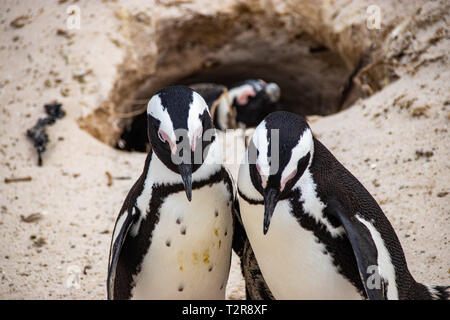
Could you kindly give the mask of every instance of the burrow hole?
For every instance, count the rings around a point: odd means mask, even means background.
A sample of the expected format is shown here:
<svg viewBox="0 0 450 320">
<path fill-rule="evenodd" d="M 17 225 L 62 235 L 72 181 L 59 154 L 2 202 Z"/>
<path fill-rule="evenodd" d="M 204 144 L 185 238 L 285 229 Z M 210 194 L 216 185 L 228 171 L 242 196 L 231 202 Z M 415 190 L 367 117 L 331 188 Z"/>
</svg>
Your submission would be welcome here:
<svg viewBox="0 0 450 320">
<path fill-rule="evenodd" d="M 248 79 L 262 79 L 268 82 L 276 82 L 281 89 L 280 109 L 306 116 L 311 115 L 328 115 L 338 112 L 352 104 L 358 97 L 359 90 L 348 91 L 354 66 L 347 66 L 339 55 L 320 42 L 304 32 L 295 32 L 284 28 L 284 23 L 273 18 L 267 21 L 262 17 L 243 16 L 242 21 L 232 23 L 225 17 L 218 21 L 207 18 L 195 18 L 181 23 L 167 23 L 158 32 L 158 37 L 151 38 L 159 50 L 152 50 L 153 46 L 142 44 L 142 36 L 134 42 L 133 52 L 140 54 L 138 60 L 143 71 L 139 73 L 127 71 L 126 62 L 123 67 L 123 77 L 115 87 L 116 91 L 102 108 L 112 108 L 114 112 L 103 110 L 81 121 L 81 125 L 99 139 L 121 150 L 145 152 L 148 148 L 145 106 L 154 93 L 165 86 L 179 84 L 187 85 L 206 82 L 228 85 Z M 104 126 L 104 114 L 109 114 L 108 120 L 116 124 L 110 128 Z M 146 73 L 146 67 L 150 61 L 156 61 L 154 68 Z"/>
</svg>

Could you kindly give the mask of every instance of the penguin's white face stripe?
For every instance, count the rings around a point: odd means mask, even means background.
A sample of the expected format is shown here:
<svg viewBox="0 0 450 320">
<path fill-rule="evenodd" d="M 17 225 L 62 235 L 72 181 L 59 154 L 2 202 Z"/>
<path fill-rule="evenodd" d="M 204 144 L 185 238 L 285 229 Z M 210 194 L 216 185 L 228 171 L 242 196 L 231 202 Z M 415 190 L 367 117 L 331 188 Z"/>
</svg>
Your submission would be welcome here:
<svg viewBox="0 0 450 320">
<path fill-rule="evenodd" d="M 267 133 L 266 122 L 262 121 L 257 127 L 254 132 L 252 139 L 253 143 L 259 152 L 256 160 L 256 164 L 258 168 L 258 170 L 262 176 L 267 177 L 270 175 L 270 163 L 268 157 L 268 148 L 269 144 L 267 140 Z"/>
<path fill-rule="evenodd" d="M 164 108 L 161 102 L 159 95 L 154 95 L 150 100 L 147 107 L 147 114 L 160 121 L 160 125 L 159 129 L 164 133 L 163 137 L 170 140 L 169 145 L 170 143 L 172 150 L 176 143 L 176 138 L 172 122 L 169 114 L 166 108 Z"/>
<path fill-rule="evenodd" d="M 196 140 L 198 136 L 202 133 L 202 123 L 200 117 L 205 111 L 205 110 L 209 113 L 208 107 L 202 96 L 195 92 L 193 92 L 193 100 L 190 106 L 188 118 L 188 135 L 191 147 L 195 146 Z"/>
<path fill-rule="evenodd" d="M 357 214 L 356 213 L 356 218 L 367 227 L 376 246 L 378 255 L 377 262 L 379 270 L 378 271 L 379 275 L 387 282 L 387 296 L 388 300 L 397 300 L 399 299 L 395 270 L 393 263 L 392 263 L 390 255 L 382 238 L 381 235 L 371 222 L 366 220 Z"/>
<path fill-rule="evenodd" d="M 297 165 L 300 159 L 306 156 L 309 152 L 311 156 L 309 161 L 308 168 L 312 160 L 313 150 L 313 139 L 312 135 L 311 130 L 307 129 L 300 138 L 296 146 L 292 150 L 290 159 L 288 163 L 284 169 L 281 176 L 281 186 L 283 187 L 288 180 L 294 176 L 297 169 Z"/>
</svg>

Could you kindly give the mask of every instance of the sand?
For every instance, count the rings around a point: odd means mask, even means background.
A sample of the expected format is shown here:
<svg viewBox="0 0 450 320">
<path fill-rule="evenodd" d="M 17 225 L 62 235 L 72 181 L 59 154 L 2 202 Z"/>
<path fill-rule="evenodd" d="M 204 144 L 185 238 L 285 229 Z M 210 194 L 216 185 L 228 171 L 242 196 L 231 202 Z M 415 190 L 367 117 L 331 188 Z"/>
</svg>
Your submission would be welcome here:
<svg viewBox="0 0 450 320">
<path fill-rule="evenodd" d="M 68 30 L 66 9 L 73 2 L 2 1 L 0 12 L 0 299 L 105 299 L 108 252 L 115 218 L 127 193 L 143 169 L 145 154 L 122 152 L 100 141 L 79 126 L 79 119 L 93 114 L 97 107 L 109 99 L 117 86 L 124 60 L 129 52 L 125 49 L 128 40 L 119 13 L 152 10 L 161 15 L 198 12 L 209 14 L 217 10 L 218 4 L 205 8 L 203 1 L 182 1 L 172 6 L 170 1 L 156 1 L 141 9 L 138 1 L 79 1 L 74 3 L 82 9 L 81 30 Z M 437 9 L 446 2 L 428 4 L 424 1 L 398 2 L 405 10 L 388 10 L 392 4 L 382 4 L 388 30 L 376 39 L 388 49 L 384 55 L 396 60 L 395 69 L 398 79 L 384 83 L 367 98 L 360 98 L 349 108 L 333 115 L 308 117 L 314 133 L 374 196 L 393 225 L 404 249 L 409 268 L 416 280 L 428 284 L 450 284 L 450 185 L 450 140 L 448 131 L 450 120 L 450 81 L 448 28 L 441 29 L 449 17 Z M 50 141 L 43 156 L 43 167 L 37 167 L 37 156 L 25 133 L 44 113 L 43 105 L 55 100 L 61 102 L 67 115 L 48 129 Z M 369 2 L 362 1 L 358 4 L 347 4 L 333 23 L 333 32 L 349 38 L 348 25 L 354 23 L 357 30 L 363 22 L 339 19 L 353 9 L 364 6 Z M 238 262 L 234 259 L 227 291 L 227 299 L 241 299 L 245 297 Z M 411 25 L 406 15 L 418 6 L 426 17 L 438 16 Z M 289 10 L 292 0 L 278 3 L 277 10 Z M 22 219 L 38 212 L 41 218 L 28 223 Z M 351 51 L 351 46 L 340 46 L 336 43 L 337 52 Z M 27 181 L 9 182 L 5 179 L 25 177 Z M 236 178 L 237 162 L 229 166 Z M 334 38 L 324 36 L 324 41 L 330 45 Z M 105 123 L 105 127 L 117 128 L 117 123 Z M 223 6 L 229 6 L 238 1 L 225 1 Z M 339 2 L 324 15 L 337 10 Z M 315 30 L 312 23 L 304 29 Z M 356 59 L 348 55 L 348 64 Z M 400 33 L 397 38 L 387 31 Z M 237 131 L 227 136 L 239 135 Z"/>
</svg>

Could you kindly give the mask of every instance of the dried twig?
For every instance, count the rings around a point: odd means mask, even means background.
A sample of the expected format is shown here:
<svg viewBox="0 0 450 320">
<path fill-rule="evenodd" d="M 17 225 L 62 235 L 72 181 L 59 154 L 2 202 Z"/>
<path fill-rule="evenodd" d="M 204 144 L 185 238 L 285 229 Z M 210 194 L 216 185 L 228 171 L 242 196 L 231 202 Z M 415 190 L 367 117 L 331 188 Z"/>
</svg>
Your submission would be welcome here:
<svg viewBox="0 0 450 320">
<path fill-rule="evenodd" d="M 21 182 L 28 182 L 32 180 L 32 177 L 28 176 L 27 177 L 11 178 L 4 178 L 4 183 L 8 183 Z"/>
<path fill-rule="evenodd" d="M 21 221 L 28 223 L 30 223 L 38 221 L 42 219 L 43 218 L 42 214 L 38 213 L 34 213 L 27 216 L 20 215 Z"/>
</svg>

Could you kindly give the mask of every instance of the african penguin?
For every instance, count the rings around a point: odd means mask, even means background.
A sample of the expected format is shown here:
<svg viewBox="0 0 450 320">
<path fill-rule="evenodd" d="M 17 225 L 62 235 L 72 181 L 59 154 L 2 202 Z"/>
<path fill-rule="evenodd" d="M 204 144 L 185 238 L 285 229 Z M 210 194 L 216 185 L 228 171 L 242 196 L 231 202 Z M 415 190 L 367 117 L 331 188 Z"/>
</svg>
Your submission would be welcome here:
<svg viewBox="0 0 450 320">
<path fill-rule="evenodd" d="M 231 259 L 231 250 L 233 234 L 233 213 L 236 195 L 231 175 L 222 164 L 221 147 L 216 139 L 215 130 L 205 100 L 197 93 L 186 86 L 176 86 L 163 89 L 155 94 L 148 103 L 147 114 L 148 137 L 151 145 L 142 174 L 128 194 L 116 221 L 111 243 L 107 284 L 108 299 L 224 299 Z"/>
<path fill-rule="evenodd" d="M 211 83 L 204 83 L 194 84 L 189 86 L 202 95 L 210 108 L 214 123 L 217 128 L 222 130 L 235 128 L 238 123 L 239 126 L 254 127 L 266 116 L 270 113 L 278 109 L 278 102 L 280 98 L 280 88 L 275 82 L 268 83 L 260 79 L 255 80 L 251 79 L 230 85 L 228 88 L 222 85 Z"/>
<path fill-rule="evenodd" d="M 424 285 L 415 281 L 408 269 L 402 248 L 394 230 L 375 200 L 357 179 L 339 163 L 327 148 L 314 137 L 306 121 L 297 115 L 286 112 L 275 112 L 266 117 L 256 128 L 239 170 L 238 187 L 241 220 L 251 246 L 241 256 L 244 270 L 251 269 L 245 274 L 247 290 L 251 298 L 273 297 L 279 299 L 449 299 L 450 287 Z M 257 262 L 250 258 L 254 252 Z M 261 275 L 255 279 L 251 273 Z"/>
</svg>

